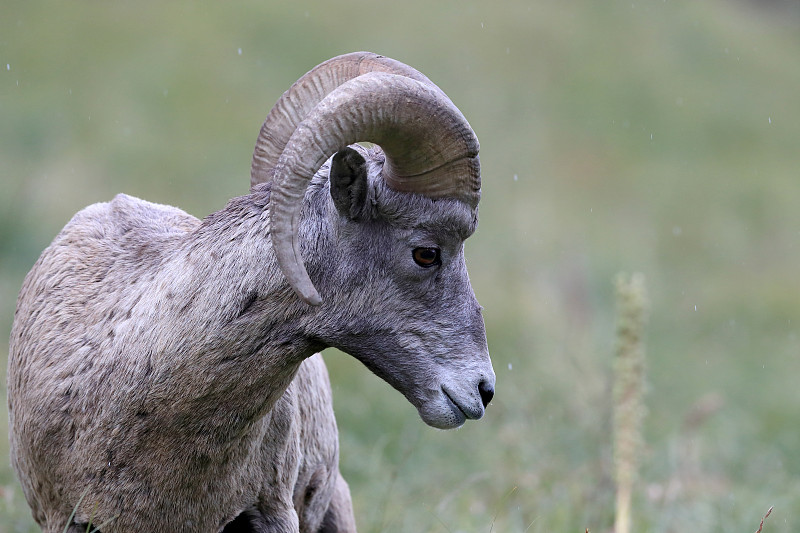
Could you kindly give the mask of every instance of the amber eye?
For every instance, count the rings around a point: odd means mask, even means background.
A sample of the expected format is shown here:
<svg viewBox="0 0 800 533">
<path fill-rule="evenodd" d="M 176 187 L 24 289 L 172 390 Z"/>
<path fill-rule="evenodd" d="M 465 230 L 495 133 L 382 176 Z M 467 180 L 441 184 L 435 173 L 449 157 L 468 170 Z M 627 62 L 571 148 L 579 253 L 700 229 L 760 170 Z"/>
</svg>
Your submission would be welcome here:
<svg viewBox="0 0 800 533">
<path fill-rule="evenodd" d="M 423 267 L 429 267 L 440 264 L 440 250 L 437 248 L 415 248 L 413 251 L 413 260 L 419 265 Z"/>
</svg>

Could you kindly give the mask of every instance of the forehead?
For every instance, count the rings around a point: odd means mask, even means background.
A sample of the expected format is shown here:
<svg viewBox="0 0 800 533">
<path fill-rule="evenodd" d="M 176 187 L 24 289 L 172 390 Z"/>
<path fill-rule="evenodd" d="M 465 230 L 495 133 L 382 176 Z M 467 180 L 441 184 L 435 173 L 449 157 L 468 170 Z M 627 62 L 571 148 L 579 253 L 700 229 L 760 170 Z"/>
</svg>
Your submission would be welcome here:
<svg viewBox="0 0 800 533">
<path fill-rule="evenodd" d="M 367 214 L 375 219 L 379 218 L 396 227 L 424 232 L 437 235 L 441 238 L 463 241 L 473 234 L 478 224 L 478 209 L 458 200 L 445 198 L 433 199 L 416 194 L 394 191 L 387 186 L 381 176 L 384 159 L 383 153 L 378 146 L 367 148 L 360 145 L 350 145 L 366 159 L 368 171 Z M 322 188 L 328 185 L 329 159 L 318 171 L 312 181 L 312 187 Z"/>
<path fill-rule="evenodd" d="M 370 194 L 374 199 L 374 205 L 378 216 L 394 226 L 417 230 L 463 241 L 474 233 L 478 223 L 478 210 L 458 200 L 450 199 L 431 199 L 420 195 L 393 191 L 386 186 L 382 179 L 378 177 L 372 180 Z"/>
</svg>

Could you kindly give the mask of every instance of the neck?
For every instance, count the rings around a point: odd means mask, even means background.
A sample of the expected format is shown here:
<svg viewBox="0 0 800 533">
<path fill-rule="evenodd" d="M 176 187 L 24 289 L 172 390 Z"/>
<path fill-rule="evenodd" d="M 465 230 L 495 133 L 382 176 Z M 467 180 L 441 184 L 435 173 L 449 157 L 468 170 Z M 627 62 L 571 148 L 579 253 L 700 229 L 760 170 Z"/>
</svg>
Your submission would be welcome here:
<svg viewBox="0 0 800 533">
<path fill-rule="evenodd" d="M 169 329 L 154 333 L 154 386 L 151 397 L 178 398 L 173 415 L 179 418 L 182 426 L 197 426 L 197 430 L 218 432 L 220 438 L 229 438 L 268 412 L 285 391 L 303 360 L 324 347 L 310 332 L 315 311 L 295 296 L 277 266 L 269 237 L 268 190 L 232 200 L 223 210 L 209 216 L 187 238 L 159 272 L 158 295 L 152 295 L 159 324 L 169 324 Z"/>
</svg>

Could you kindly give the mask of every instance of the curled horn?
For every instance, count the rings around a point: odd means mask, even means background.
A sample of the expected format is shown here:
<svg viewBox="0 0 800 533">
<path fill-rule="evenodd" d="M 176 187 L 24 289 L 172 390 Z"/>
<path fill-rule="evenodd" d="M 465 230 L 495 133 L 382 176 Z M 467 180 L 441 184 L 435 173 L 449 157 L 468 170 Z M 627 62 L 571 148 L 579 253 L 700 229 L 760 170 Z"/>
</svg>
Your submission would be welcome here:
<svg viewBox="0 0 800 533">
<path fill-rule="evenodd" d="M 455 198 L 475 208 L 480 197 L 479 143 L 466 119 L 443 92 L 419 72 L 394 60 L 362 52 L 335 58 L 317 67 L 301 78 L 281 98 L 265 121 L 254 155 L 251 176 L 251 185 L 274 180 L 271 198 L 271 234 L 276 257 L 282 271 L 297 294 L 309 304 L 318 305 L 322 301 L 308 276 L 299 251 L 298 230 L 300 208 L 309 180 L 333 153 L 353 143 L 367 141 L 380 145 L 386 157 L 381 177 L 394 190 L 419 194 L 432 198 Z"/>
<path fill-rule="evenodd" d="M 287 90 L 275 104 L 263 123 L 255 147 L 251 168 L 251 187 L 257 184 L 272 181 L 274 169 L 291 135 L 312 109 L 326 96 L 343 83 L 361 75 L 375 71 L 392 73 L 415 79 L 439 90 L 426 76 L 411 67 L 393 59 L 367 52 L 356 52 L 335 57 L 320 64 L 304 75 Z"/>
</svg>

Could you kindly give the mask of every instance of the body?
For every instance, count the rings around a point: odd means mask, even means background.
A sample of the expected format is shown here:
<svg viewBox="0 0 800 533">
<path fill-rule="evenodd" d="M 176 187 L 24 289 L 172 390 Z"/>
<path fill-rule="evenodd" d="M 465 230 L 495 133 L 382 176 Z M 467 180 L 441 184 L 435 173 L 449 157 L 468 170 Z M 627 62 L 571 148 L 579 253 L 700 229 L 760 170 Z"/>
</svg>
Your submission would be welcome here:
<svg viewBox="0 0 800 533">
<path fill-rule="evenodd" d="M 9 390 L 12 425 L 26 429 L 32 417 L 46 420 L 47 427 L 12 433 L 12 458 L 38 522 L 58 532 L 85 490 L 86 511 L 76 515 L 76 523 L 87 522 L 92 511 L 95 525 L 112 520 L 103 530 L 216 531 L 247 510 L 255 522 L 266 519 L 291 524 L 300 514 L 300 531 L 317 531 L 338 482 L 344 501 L 350 497 L 338 473 L 338 446 L 327 375 L 320 355 L 309 357 L 316 347 L 307 340 L 286 338 L 288 307 L 276 308 L 278 317 L 259 312 L 269 305 L 252 294 L 270 294 L 270 279 L 260 280 L 240 295 L 237 287 L 198 285 L 199 279 L 242 280 L 242 276 L 228 270 L 241 266 L 186 253 L 225 255 L 224 245 L 247 237 L 220 212 L 201 222 L 179 210 L 119 195 L 110 203 L 94 205 L 77 214 L 45 252 L 26 279 L 17 314 L 12 334 Z M 233 201 L 226 209 L 241 212 L 268 203 L 269 190 Z M 155 510 L 143 495 L 157 494 L 163 507 Z M 143 263 L 149 264 L 148 279 L 136 279 Z M 213 233 L 219 246 L 202 240 Z M 51 354 L 48 359 L 35 358 L 34 351 Z M 69 330 L 69 334 L 49 327 L 52 323 Z M 28 337 L 38 339 L 35 344 L 19 342 Z M 262 502 L 269 502 L 269 509 L 257 509 Z M 102 404 L 101 417 L 92 407 Z"/>
<path fill-rule="evenodd" d="M 477 139 L 462 114 L 438 87 L 416 70 L 383 56 L 362 52 L 332 58 L 309 71 L 281 97 L 263 124 L 252 159 L 250 192 L 200 221 L 178 209 L 123 196 L 79 211 L 43 253 L 23 283 L 12 328 L 8 370 L 11 458 L 37 522 L 49 533 L 62 531 L 73 510 L 72 533 L 84 532 L 89 521 L 106 533 L 152 531 L 245 533 L 347 532 L 356 530 L 348 490 L 338 471 L 338 446 L 327 375 L 318 351 L 330 345 L 349 353 L 404 395 L 428 425 L 445 430 L 482 417 L 495 389 L 481 311 L 467 275 L 462 243 L 476 230 L 480 183 Z M 355 143 L 362 140 L 379 143 L 369 150 Z"/>
</svg>

